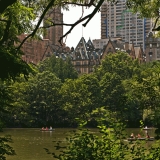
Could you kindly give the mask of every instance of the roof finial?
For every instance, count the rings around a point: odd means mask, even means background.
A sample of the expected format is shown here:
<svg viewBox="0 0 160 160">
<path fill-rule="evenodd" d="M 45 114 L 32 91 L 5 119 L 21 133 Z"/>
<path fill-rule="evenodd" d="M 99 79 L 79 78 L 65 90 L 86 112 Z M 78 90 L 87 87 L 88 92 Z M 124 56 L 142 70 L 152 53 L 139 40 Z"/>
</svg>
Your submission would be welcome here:
<svg viewBox="0 0 160 160">
<path fill-rule="evenodd" d="M 83 36 L 83 24 L 82 26 L 82 38 Z"/>
</svg>

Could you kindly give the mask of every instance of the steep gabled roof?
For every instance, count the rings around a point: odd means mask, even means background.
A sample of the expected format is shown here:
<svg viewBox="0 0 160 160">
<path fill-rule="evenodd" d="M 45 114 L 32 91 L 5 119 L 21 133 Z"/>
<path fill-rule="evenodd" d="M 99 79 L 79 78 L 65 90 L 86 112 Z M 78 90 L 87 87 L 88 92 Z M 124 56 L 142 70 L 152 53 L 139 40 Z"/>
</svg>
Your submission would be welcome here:
<svg viewBox="0 0 160 160">
<path fill-rule="evenodd" d="M 76 47 L 74 51 L 73 52 L 73 58 L 74 60 L 78 58 L 79 59 L 85 60 L 90 59 L 95 59 L 99 57 L 102 53 L 102 50 L 97 50 L 95 49 L 93 44 L 91 40 L 89 39 L 87 43 L 86 42 L 84 38 L 82 37 Z"/>
<path fill-rule="evenodd" d="M 81 38 L 75 49 L 75 50 L 80 49 L 78 48 L 82 45 L 86 47 L 86 42 L 84 38 L 85 37 L 81 37 Z"/>
<path fill-rule="evenodd" d="M 90 41 L 90 37 L 87 43 L 86 42 L 87 46 L 88 47 L 91 49 L 94 49 L 94 46 L 91 40 Z"/>
</svg>

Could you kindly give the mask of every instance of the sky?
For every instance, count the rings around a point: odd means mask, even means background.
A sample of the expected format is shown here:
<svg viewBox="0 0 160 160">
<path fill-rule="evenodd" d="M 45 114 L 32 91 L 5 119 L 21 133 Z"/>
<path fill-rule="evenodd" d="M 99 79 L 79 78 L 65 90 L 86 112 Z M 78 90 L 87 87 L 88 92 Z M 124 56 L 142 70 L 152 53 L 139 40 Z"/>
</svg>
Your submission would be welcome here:
<svg viewBox="0 0 160 160">
<path fill-rule="evenodd" d="M 72 47 L 74 47 L 74 49 L 80 40 L 82 36 L 84 37 L 87 42 L 90 37 L 91 40 L 96 39 L 100 39 L 100 12 L 97 12 L 97 13 L 91 20 L 87 25 L 86 27 L 82 27 L 83 22 L 76 26 L 72 31 L 67 37 L 66 42 L 65 42 L 67 46 L 71 48 Z M 70 10 L 68 11 L 62 11 L 63 13 L 63 19 L 64 23 L 73 23 L 75 22 L 81 17 L 82 13 L 82 7 L 70 7 Z M 92 12 L 94 8 L 92 7 L 89 8 L 91 9 L 85 9 L 84 7 L 84 16 L 91 13 Z M 63 33 L 64 31 L 64 35 L 70 28 L 71 27 L 64 26 Z M 65 37 L 64 40 L 65 41 Z"/>
</svg>

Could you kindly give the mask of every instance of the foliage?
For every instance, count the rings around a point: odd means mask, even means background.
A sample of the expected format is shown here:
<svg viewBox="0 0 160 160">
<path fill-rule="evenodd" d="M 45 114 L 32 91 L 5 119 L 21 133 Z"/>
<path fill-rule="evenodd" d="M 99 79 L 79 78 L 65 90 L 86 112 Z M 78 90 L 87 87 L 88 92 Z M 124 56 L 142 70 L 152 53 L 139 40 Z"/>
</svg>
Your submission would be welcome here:
<svg viewBox="0 0 160 160">
<path fill-rule="evenodd" d="M 146 116 L 149 120 L 148 123 L 152 121 L 152 122 L 154 125 L 154 126 L 158 127 L 159 123 L 159 115 L 158 117 L 159 109 L 160 105 L 159 107 L 160 102 L 159 98 L 160 94 L 160 89 L 159 91 L 160 83 L 159 81 L 160 77 L 160 63 L 158 62 L 154 62 L 150 64 L 145 66 L 145 69 L 143 65 L 142 68 L 142 69 L 140 74 L 135 76 L 131 79 L 129 80 L 125 80 L 123 84 L 124 84 L 126 91 L 126 95 L 129 102 L 137 104 L 137 107 L 142 111 L 146 111 L 151 114 Z"/>
<path fill-rule="evenodd" d="M 121 120 L 126 121 L 130 126 L 134 124 L 137 125 L 137 124 L 141 118 L 141 114 L 140 113 L 138 108 L 137 110 L 137 104 L 132 103 L 128 103 L 125 88 L 123 84 L 123 81 L 130 79 L 135 75 L 139 75 L 140 71 L 140 65 L 137 60 L 132 60 L 130 56 L 127 53 L 118 51 L 116 54 L 108 54 L 102 62 L 102 65 L 96 70 L 96 74 L 100 81 L 99 81 L 103 106 L 107 106 L 108 109 L 114 112 L 116 112 L 118 117 L 121 117 Z"/>
<path fill-rule="evenodd" d="M 65 62 L 62 58 L 56 58 L 55 54 L 54 56 L 53 54 L 50 58 L 46 59 L 42 62 L 39 64 L 39 68 L 40 72 L 46 71 L 46 70 L 50 71 L 55 74 L 58 78 L 60 78 L 63 83 L 67 78 L 70 79 L 76 79 L 78 77 L 78 73 L 77 72 L 73 66 L 73 65 L 70 58 L 66 58 Z"/>
<path fill-rule="evenodd" d="M 2 160 L 6 160 L 6 157 L 4 156 L 9 155 L 15 155 L 16 154 L 12 147 L 8 145 L 8 143 L 12 143 L 12 140 L 10 136 L 6 136 L 4 137 L 0 137 L 0 159 Z"/>
<path fill-rule="evenodd" d="M 160 5 L 159 0 L 127 0 L 126 5 L 130 10 L 131 8 L 134 13 L 139 13 L 142 18 L 144 17 L 145 18 L 151 18 L 154 23 L 152 30 L 152 31 L 156 31 L 156 36 L 160 37 L 160 28 L 159 11 Z"/>
<path fill-rule="evenodd" d="M 10 115 L 10 111 L 12 107 L 11 103 L 13 102 L 11 91 L 10 87 L 7 84 L 7 82 L 0 81 L 0 108 L 1 106 L 0 113 L 0 130 L 5 124 L 6 123 L 7 123 L 8 116 Z"/>
<path fill-rule="evenodd" d="M 32 29 L 32 20 L 36 18 L 33 16 L 32 9 L 29 8 L 24 6 L 19 2 L 21 1 L 18 1 L 11 6 L 10 6 L 1 14 L 0 15 L 0 60 L 0 69 L 1 67 L 0 73 L 0 77 L 2 80 L 7 79 L 15 79 L 15 77 L 20 75 L 21 74 L 22 74 L 27 78 L 29 74 L 32 70 L 32 67 L 22 60 L 21 57 L 23 53 L 15 47 L 15 42 L 19 42 L 17 36 L 28 31 Z"/>
<path fill-rule="evenodd" d="M 73 125 L 75 125 L 75 117 L 76 118 L 80 117 L 87 120 L 88 115 L 86 114 L 90 114 L 94 108 L 95 109 L 97 106 L 101 106 L 100 101 L 100 90 L 98 80 L 94 74 L 90 74 L 88 75 L 84 75 L 75 80 L 68 80 L 64 82 L 60 91 L 61 97 L 61 105 L 64 110 L 67 111 L 67 116 L 68 116 L 66 120 L 72 122 L 74 122 Z"/>
<path fill-rule="evenodd" d="M 48 71 L 45 71 L 41 73 L 37 73 L 36 76 L 32 77 L 26 82 L 16 83 L 12 86 L 15 88 L 14 91 L 14 95 L 17 100 L 13 105 L 17 107 L 13 111 L 17 118 L 16 119 L 20 121 L 18 122 L 22 124 L 20 125 L 33 126 L 37 127 L 39 126 L 52 124 L 58 121 L 58 119 L 61 119 L 60 116 L 58 101 L 59 101 L 59 90 L 61 86 L 61 81 L 52 73 Z"/>
<path fill-rule="evenodd" d="M 133 9 L 134 12 L 138 12 L 142 15 L 141 16 L 149 18 L 153 18 L 158 16 L 159 15 L 158 13 L 160 5 L 158 0 L 138 0 L 140 1 L 132 0 L 127 0 L 127 5 L 128 7 Z"/>
<path fill-rule="evenodd" d="M 112 53 L 107 55 L 102 61 L 102 64 L 96 71 L 99 78 L 103 77 L 107 71 L 108 72 L 112 74 L 113 73 L 114 73 L 120 76 L 121 80 L 131 78 L 134 74 L 139 72 L 139 67 L 140 65 L 138 61 L 136 60 L 132 60 L 132 59 L 128 54 L 128 53 L 120 51 L 118 51 L 114 54 Z"/>
<path fill-rule="evenodd" d="M 8 47 L 3 46 L 1 47 L 0 48 L 0 79 L 3 80 L 15 80 L 16 77 L 21 75 L 22 74 L 24 75 L 25 79 L 28 79 L 29 73 L 34 72 L 32 68 L 32 65 L 30 65 L 23 61 L 21 58 L 22 53 L 17 51 L 14 46 Z"/>
</svg>

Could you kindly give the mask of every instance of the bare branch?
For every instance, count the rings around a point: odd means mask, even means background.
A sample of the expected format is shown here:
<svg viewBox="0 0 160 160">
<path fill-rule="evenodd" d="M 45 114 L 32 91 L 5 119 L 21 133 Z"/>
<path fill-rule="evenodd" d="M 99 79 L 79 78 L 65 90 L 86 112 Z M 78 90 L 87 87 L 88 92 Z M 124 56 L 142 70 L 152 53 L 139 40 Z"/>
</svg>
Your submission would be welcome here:
<svg viewBox="0 0 160 160">
<path fill-rule="evenodd" d="M 77 25 L 86 19 L 87 19 L 92 15 L 90 14 L 86 16 L 81 19 L 80 19 L 71 25 L 71 28 L 67 31 L 69 32 L 65 32 L 67 33 L 60 37 L 60 38 L 58 42 L 62 45 L 61 40 L 65 37 L 70 33 L 71 33 L 71 32 L 76 25 Z"/>
<path fill-rule="evenodd" d="M 65 4 L 71 5 L 75 5 L 80 6 L 89 7 L 93 6 L 96 7 L 96 5 L 94 3 L 95 0 L 91 0 L 89 3 L 79 4 L 81 3 L 68 2 L 63 2 L 65 3 L 62 2 L 63 5 L 67 5 Z"/>
<path fill-rule="evenodd" d="M 82 5 L 82 14 L 80 18 L 78 19 L 81 19 L 82 18 L 84 13 L 84 9 Z"/>
<path fill-rule="evenodd" d="M 41 28 L 48 28 L 52 26 L 60 25 L 71 26 L 71 27 L 66 34 L 64 34 L 61 38 L 60 36 L 59 42 L 62 46 L 61 40 L 65 37 L 72 31 L 75 26 L 87 19 L 88 19 L 86 23 L 82 25 L 85 27 L 88 23 L 93 17 L 97 12 L 98 11 L 99 11 L 101 6 L 104 1 L 105 0 L 100 0 L 98 4 L 97 5 L 96 7 L 95 4 L 94 5 L 95 0 L 92 0 L 88 3 L 83 4 L 68 2 L 64 2 L 64 3 L 62 2 L 63 6 L 65 4 L 69 4 L 82 6 L 89 7 L 93 5 L 95 8 L 92 13 L 82 18 L 83 14 L 83 7 L 82 10 L 82 15 L 79 20 L 72 24 L 60 23 L 62 24 L 54 23 L 53 21 L 49 21 L 48 19 L 48 21 L 52 23 L 52 25 L 47 26 L 39 27 L 45 15 L 49 8 L 53 5 L 55 0 L 52 0 L 47 6 L 43 12 L 43 13 L 40 18 L 35 28 L 31 34 L 30 34 L 25 38 L 23 40 L 17 49 L 20 49 L 21 47 L 24 43 L 29 37 L 33 37 L 38 29 Z"/>
<path fill-rule="evenodd" d="M 160 17 L 159 15 L 156 19 L 155 24 L 154 22 L 154 26 L 152 30 L 156 28 L 156 23 L 157 25 L 158 20 Z"/>
<path fill-rule="evenodd" d="M 51 20 L 47 20 L 47 21 L 52 23 L 51 25 L 39 27 L 40 28 L 49 28 L 53 26 L 59 25 L 72 26 L 74 24 L 61 23 L 54 23 L 55 22 Z"/>
<path fill-rule="evenodd" d="M 19 50 L 27 39 L 30 37 L 33 37 L 38 29 L 45 15 L 50 8 L 54 3 L 55 0 L 52 0 L 47 6 L 40 17 L 40 18 L 35 28 L 31 34 L 30 34 L 25 38 L 23 40 L 20 45 L 19 45 L 17 49 Z"/>
<path fill-rule="evenodd" d="M 88 23 L 94 16 L 100 8 L 104 1 L 105 0 L 100 0 L 96 7 L 91 14 L 91 15 L 87 21 L 86 21 L 83 25 L 85 28 Z"/>
</svg>

